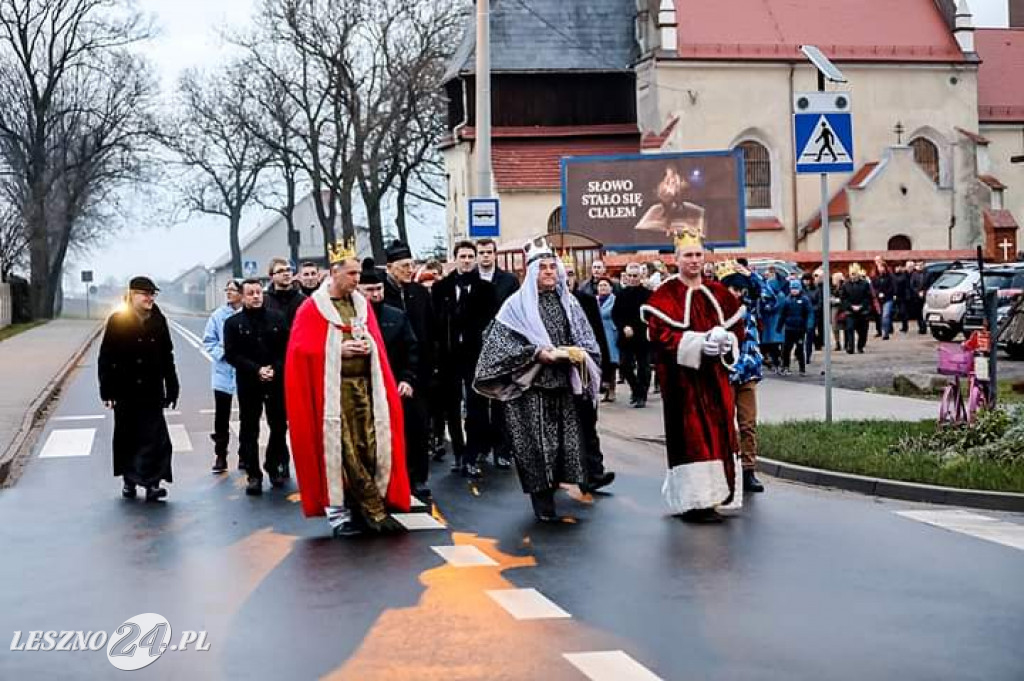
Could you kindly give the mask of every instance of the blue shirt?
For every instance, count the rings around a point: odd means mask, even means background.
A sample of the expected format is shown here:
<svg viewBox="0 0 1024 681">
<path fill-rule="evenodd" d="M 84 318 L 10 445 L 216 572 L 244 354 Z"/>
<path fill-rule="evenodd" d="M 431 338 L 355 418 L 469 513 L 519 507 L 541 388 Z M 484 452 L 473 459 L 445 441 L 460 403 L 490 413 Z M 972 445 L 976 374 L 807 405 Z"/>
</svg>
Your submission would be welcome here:
<svg viewBox="0 0 1024 681">
<path fill-rule="evenodd" d="M 226 304 L 213 312 L 206 325 L 203 340 L 204 349 L 214 360 L 212 370 L 211 383 L 214 390 L 234 395 L 236 392 L 235 369 L 224 360 L 224 344 L 223 339 L 224 325 L 227 319 L 240 311 L 241 307 L 237 310 Z"/>
</svg>

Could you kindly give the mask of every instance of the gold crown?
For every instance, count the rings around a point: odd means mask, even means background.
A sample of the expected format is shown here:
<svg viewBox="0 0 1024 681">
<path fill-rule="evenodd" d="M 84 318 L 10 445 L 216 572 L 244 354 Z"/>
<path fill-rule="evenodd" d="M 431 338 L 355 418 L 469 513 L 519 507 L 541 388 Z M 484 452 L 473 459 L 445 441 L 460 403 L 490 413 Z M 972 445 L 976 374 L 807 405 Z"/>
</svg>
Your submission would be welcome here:
<svg viewBox="0 0 1024 681">
<path fill-rule="evenodd" d="M 562 263 L 567 270 L 575 270 L 575 261 L 570 251 L 566 250 L 562 250 L 561 259 Z"/>
<path fill-rule="evenodd" d="M 694 247 L 703 248 L 704 239 L 702 233 L 695 229 L 687 228 L 680 231 L 675 235 L 674 244 L 677 250 L 683 248 Z"/>
<path fill-rule="evenodd" d="M 724 260 L 715 264 L 715 268 L 716 278 L 721 281 L 726 277 L 735 274 L 740 274 L 744 276 L 750 276 L 749 270 L 734 260 Z"/>
<path fill-rule="evenodd" d="M 354 241 L 349 240 L 339 241 L 332 245 L 328 244 L 328 259 L 330 265 L 334 265 L 339 264 L 348 259 L 356 258 L 356 252 L 354 246 Z"/>
</svg>

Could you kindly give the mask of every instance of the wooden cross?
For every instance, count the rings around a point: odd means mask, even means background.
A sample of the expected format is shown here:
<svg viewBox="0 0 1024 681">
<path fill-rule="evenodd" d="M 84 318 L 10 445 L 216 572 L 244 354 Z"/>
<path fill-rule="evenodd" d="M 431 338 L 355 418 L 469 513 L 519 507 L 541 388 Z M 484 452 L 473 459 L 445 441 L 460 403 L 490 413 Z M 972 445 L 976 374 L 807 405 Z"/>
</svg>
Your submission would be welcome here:
<svg viewBox="0 0 1024 681">
<path fill-rule="evenodd" d="M 897 146 L 902 145 L 902 135 L 905 131 L 905 128 L 900 120 L 899 120 L 893 130 L 893 131 L 897 136 Z"/>
<path fill-rule="evenodd" d="M 1003 241 L 997 245 L 1003 252 L 1003 261 L 1008 263 L 1009 259 L 1009 252 L 1014 244 L 1005 237 Z"/>
</svg>

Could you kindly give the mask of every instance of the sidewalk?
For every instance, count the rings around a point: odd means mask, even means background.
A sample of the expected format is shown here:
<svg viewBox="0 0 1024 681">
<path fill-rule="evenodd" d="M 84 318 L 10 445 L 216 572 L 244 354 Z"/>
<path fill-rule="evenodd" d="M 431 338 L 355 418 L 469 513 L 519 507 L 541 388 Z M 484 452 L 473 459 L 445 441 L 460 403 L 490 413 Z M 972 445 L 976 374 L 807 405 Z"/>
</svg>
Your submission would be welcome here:
<svg viewBox="0 0 1024 681">
<path fill-rule="evenodd" d="M 6 477 L 9 465 L 31 430 L 37 413 L 46 403 L 52 393 L 73 366 L 74 361 L 101 329 L 101 321 L 59 319 L 26 331 L 0 343 L 0 452 L 0 484 Z"/>
<path fill-rule="evenodd" d="M 759 423 L 776 423 L 795 420 L 824 420 L 825 389 L 812 383 L 768 378 L 761 383 L 758 390 Z M 835 420 L 914 420 L 935 419 L 938 414 L 938 402 L 841 389 L 833 389 L 833 416 Z M 627 386 L 621 385 L 616 404 L 601 404 L 600 419 L 601 427 L 621 437 L 662 441 L 664 436 L 661 396 L 651 393 L 646 409 L 632 409 L 628 403 L 629 395 Z"/>
</svg>

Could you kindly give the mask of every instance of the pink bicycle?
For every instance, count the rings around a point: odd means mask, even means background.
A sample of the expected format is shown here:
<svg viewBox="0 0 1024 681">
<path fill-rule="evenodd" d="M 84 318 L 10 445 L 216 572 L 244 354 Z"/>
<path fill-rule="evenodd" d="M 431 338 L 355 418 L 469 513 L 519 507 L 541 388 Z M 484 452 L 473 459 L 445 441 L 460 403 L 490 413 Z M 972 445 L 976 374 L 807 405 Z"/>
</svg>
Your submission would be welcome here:
<svg viewBox="0 0 1024 681">
<path fill-rule="evenodd" d="M 973 349 L 968 349 L 957 343 L 939 343 L 939 373 L 952 376 L 952 380 L 943 391 L 940 405 L 939 424 L 960 424 L 973 422 L 978 411 L 988 406 L 987 389 L 987 381 L 980 378 L 975 370 L 975 359 Z M 961 384 L 961 377 L 968 377 L 967 398 L 965 402 Z"/>
</svg>

